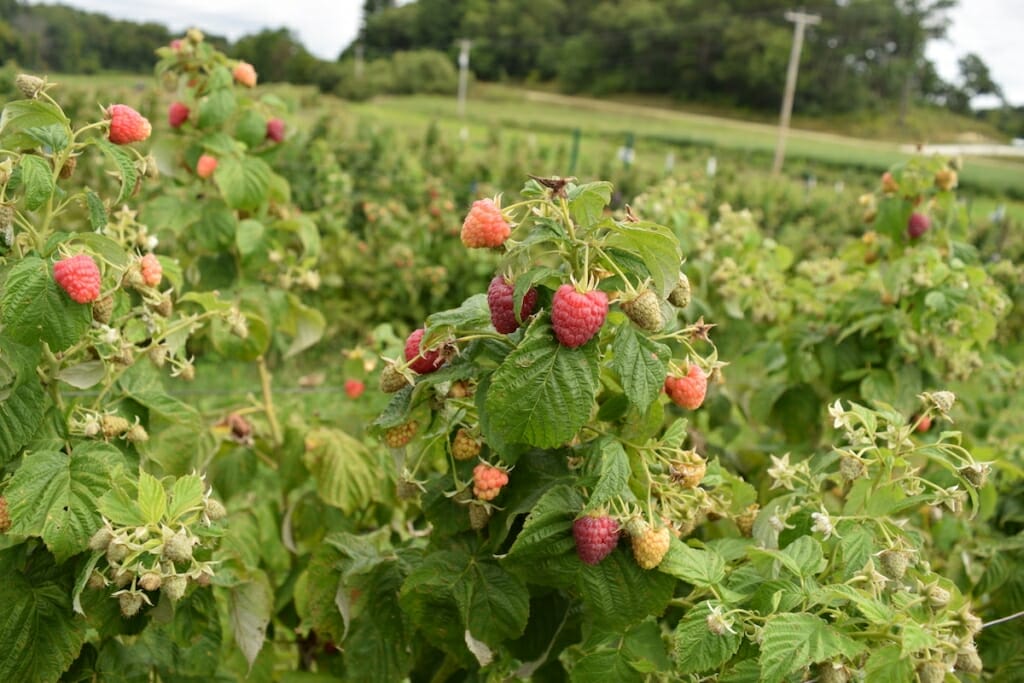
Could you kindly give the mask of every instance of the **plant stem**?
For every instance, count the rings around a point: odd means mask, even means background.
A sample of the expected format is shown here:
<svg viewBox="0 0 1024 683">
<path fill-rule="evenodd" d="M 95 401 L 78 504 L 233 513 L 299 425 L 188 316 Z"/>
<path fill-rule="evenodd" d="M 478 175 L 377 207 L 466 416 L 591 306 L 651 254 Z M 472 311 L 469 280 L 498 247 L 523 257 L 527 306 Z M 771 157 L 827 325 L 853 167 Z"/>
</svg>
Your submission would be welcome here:
<svg viewBox="0 0 1024 683">
<path fill-rule="evenodd" d="M 275 445 L 279 446 L 283 443 L 283 439 L 281 429 L 274 406 L 271 385 L 272 378 L 270 373 L 267 368 L 264 356 L 261 355 L 258 359 L 258 363 L 264 407 L 270 425 L 271 435 Z"/>
</svg>

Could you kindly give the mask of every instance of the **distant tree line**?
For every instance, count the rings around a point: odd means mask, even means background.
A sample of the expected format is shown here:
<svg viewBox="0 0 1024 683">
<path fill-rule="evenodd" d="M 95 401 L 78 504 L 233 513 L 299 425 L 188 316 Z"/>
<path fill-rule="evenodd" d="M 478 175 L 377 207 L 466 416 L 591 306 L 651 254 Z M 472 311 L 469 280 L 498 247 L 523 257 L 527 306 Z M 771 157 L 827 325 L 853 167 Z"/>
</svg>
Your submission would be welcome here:
<svg viewBox="0 0 1024 683">
<path fill-rule="evenodd" d="M 752 109 L 778 108 L 792 40 L 792 26 L 783 15 L 796 5 L 823 18 L 821 24 L 808 30 L 800 69 L 797 108 L 805 114 L 853 112 L 881 105 L 907 104 L 918 97 L 966 112 L 974 95 L 1000 94 L 983 61 L 974 54 L 962 61 L 960 83 L 945 83 L 924 55 L 927 42 L 944 38 L 948 27 L 947 12 L 958 0 L 747 0 L 420 0 L 400 5 L 392 0 L 367 0 L 364 5 L 364 23 L 358 41 L 368 59 L 399 51 L 428 48 L 454 53 L 459 38 L 473 39 L 472 71 L 481 80 L 556 81 L 566 91 L 601 95 L 623 92 L 666 94 L 684 100 L 727 104 Z"/>
<path fill-rule="evenodd" d="M 957 82 L 944 81 L 924 54 L 928 41 L 944 39 L 948 26 L 947 13 L 958 0 L 717 0 L 419 0 L 400 4 L 393 0 L 364 0 L 361 34 L 334 62 L 315 58 L 287 28 L 265 30 L 230 43 L 224 38 L 207 36 L 220 49 L 255 66 L 262 80 L 316 84 L 323 91 L 357 99 L 381 93 L 453 92 L 456 81 L 454 60 L 460 38 L 473 40 L 471 69 L 478 80 L 555 83 L 568 92 L 602 95 L 627 92 L 667 95 L 681 100 L 769 111 L 778 107 L 792 40 L 792 26 L 783 15 L 796 4 L 822 17 L 822 23 L 808 29 L 800 71 L 796 106 L 803 115 L 849 113 L 926 101 L 968 114 L 975 96 L 1003 94 L 983 60 L 972 53 L 961 58 Z M 90 73 L 105 70 L 148 72 L 155 60 L 154 50 L 174 37 L 166 27 L 156 23 L 134 23 L 59 5 L 28 4 L 23 0 L 0 0 L 0 63 L 36 71 Z M 1022 133 L 1021 110 L 1005 107 L 984 116 L 1012 134 Z"/>
</svg>

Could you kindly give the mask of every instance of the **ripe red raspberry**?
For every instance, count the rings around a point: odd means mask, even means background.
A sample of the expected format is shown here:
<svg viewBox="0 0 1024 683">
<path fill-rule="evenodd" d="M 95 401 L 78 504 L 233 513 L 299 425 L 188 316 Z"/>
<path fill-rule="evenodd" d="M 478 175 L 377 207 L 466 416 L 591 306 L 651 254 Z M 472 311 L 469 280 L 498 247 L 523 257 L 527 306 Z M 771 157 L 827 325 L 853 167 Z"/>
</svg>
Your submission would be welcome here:
<svg viewBox="0 0 1024 683">
<path fill-rule="evenodd" d="M 63 259 L 54 264 L 54 278 L 58 285 L 67 292 L 74 301 L 81 304 L 93 302 L 99 298 L 101 287 L 101 274 L 95 262 L 90 256 L 83 254 L 78 255 Z"/>
<path fill-rule="evenodd" d="M 926 215 L 915 212 L 911 214 L 908 221 L 907 232 L 909 239 L 915 239 L 919 238 L 929 230 L 930 226 L 930 220 Z"/>
<path fill-rule="evenodd" d="M 920 433 L 929 431 L 932 425 L 932 418 L 927 415 L 923 415 L 917 424 L 916 431 Z"/>
<path fill-rule="evenodd" d="M 168 111 L 168 119 L 169 123 L 172 128 L 179 128 L 188 118 L 190 114 L 190 110 L 189 107 L 182 103 L 176 101 L 171 104 Z"/>
<path fill-rule="evenodd" d="M 428 374 L 437 370 L 444 362 L 439 351 L 435 350 L 426 351 L 421 353 L 421 341 L 425 333 L 425 328 L 419 328 L 411 333 L 406 340 L 404 354 L 410 369 L 419 374 Z"/>
<path fill-rule="evenodd" d="M 110 120 L 109 138 L 110 142 L 120 145 L 143 141 L 149 137 L 152 130 L 150 122 L 131 107 L 121 104 L 113 104 L 106 111 L 106 115 Z"/>
<path fill-rule="evenodd" d="M 251 88 L 255 86 L 257 81 L 257 75 L 253 66 L 247 62 L 241 61 L 234 67 L 232 74 L 235 80 L 244 86 Z"/>
<path fill-rule="evenodd" d="M 690 365 L 686 376 L 676 377 L 670 375 L 666 378 L 664 386 L 666 392 L 674 403 L 689 410 L 694 410 L 700 407 L 704 401 L 707 389 L 707 377 L 701 369 L 695 364 Z"/>
<path fill-rule="evenodd" d="M 575 520 L 573 524 L 573 534 L 576 545 L 577 554 L 584 563 L 591 565 L 595 565 L 599 563 L 613 551 L 617 544 L 620 536 L 620 525 L 615 519 L 607 515 L 591 514 Z"/>
<path fill-rule="evenodd" d="M 218 166 L 218 160 L 213 156 L 204 154 L 199 157 L 196 168 L 196 172 L 199 177 L 205 179 L 211 177 Z"/>
<path fill-rule="evenodd" d="M 487 296 L 492 324 L 500 334 L 509 334 L 519 328 L 520 324 L 516 319 L 514 312 L 514 286 L 504 277 L 498 274 L 491 282 L 488 288 Z M 537 291 L 531 287 L 523 298 L 520 310 L 520 318 L 524 321 L 533 313 L 537 299 Z"/>
<path fill-rule="evenodd" d="M 461 239 L 464 245 L 469 248 L 489 248 L 501 246 L 510 235 L 511 229 L 492 199 L 488 198 L 474 202 L 463 224 L 461 232 Z"/>
<path fill-rule="evenodd" d="M 159 285 L 162 279 L 162 265 L 155 255 L 148 253 L 141 258 L 140 265 L 140 271 L 143 282 L 150 287 L 155 287 Z"/>
<path fill-rule="evenodd" d="M 352 399 L 357 399 L 365 392 L 365 383 L 357 379 L 350 379 L 345 380 L 344 387 L 347 396 Z"/>
<path fill-rule="evenodd" d="M 895 194 L 899 189 L 899 185 L 892 174 L 888 171 L 883 174 L 881 179 L 882 191 L 887 194 Z"/>
<path fill-rule="evenodd" d="M 272 118 L 267 122 L 266 131 L 266 138 L 278 143 L 283 142 L 285 135 L 285 126 L 284 121 L 278 118 Z"/>
<path fill-rule="evenodd" d="M 555 335 L 560 343 L 571 348 L 576 348 L 588 342 L 602 327 L 608 311 L 608 299 L 606 294 L 598 289 L 580 293 L 572 284 L 563 284 L 555 293 L 552 303 L 551 320 Z"/>
<path fill-rule="evenodd" d="M 492 500 L 499 495 L 501 488 L 508 484 L 509 480 L 508 474 L 500 468 L 491 466 L 484 463 L 480 463 L 473 469 L 473 477 L 474 483 L 473 492 L 476 497 L 481 500 L 488 501 Z"/>
</svg>

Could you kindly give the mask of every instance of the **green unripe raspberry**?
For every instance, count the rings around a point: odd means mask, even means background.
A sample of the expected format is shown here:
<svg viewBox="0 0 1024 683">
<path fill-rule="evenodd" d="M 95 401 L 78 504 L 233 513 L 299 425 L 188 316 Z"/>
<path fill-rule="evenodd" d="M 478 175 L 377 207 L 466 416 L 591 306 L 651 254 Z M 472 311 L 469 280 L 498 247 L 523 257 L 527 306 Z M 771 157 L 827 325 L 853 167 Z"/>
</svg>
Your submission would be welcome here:
<svg viewBox="0 0 1024 683">
<path fill-rule="evenodd" d="M 678 308 L 684 308 L 689 305 L 691 298 L 691 286 L 686 274 L 680 273 L 678 282 L 676 286 L 668 296 L 669 303 Z"/>
<path fill-rule="evenodd" d="M 188 580 L 186 576 L 180 575 L 173 575 L 165 577 L 161 587 L 162 592 L 171 602 L 176 602 L 184 596 L 187 586 Z"/>
</svg>

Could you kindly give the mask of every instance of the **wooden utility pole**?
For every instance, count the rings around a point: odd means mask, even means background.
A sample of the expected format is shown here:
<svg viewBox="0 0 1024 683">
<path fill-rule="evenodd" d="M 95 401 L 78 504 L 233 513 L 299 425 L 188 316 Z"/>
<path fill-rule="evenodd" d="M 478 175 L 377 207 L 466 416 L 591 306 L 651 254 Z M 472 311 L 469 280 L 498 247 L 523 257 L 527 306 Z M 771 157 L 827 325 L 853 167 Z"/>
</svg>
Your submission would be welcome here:
<svg viewBox="0 0 1024 683">
<path fill-rule="evenodd" d="M 779 131 L 772 171 L 773 175 L 778 175 L 781 171 L 785 154 L 786 137 L 789 129 L 803 40 L 806 26 L 820 24 L 821 18 L 817 15 L 812 15 L 801 12 L 786 12 L 786 20 L 795 23 L 793 40 L 787 72 L 787 76 L 780 118 Z"/>
<path fill-rule="evenodd" d="M 457 113 L 460 118 L 465 117 L 465 110 L 468 82 L 471 41 L 463 38 L 460 42 L 460 53 L 458 58 L 459 70 L 458 92 Z"/>
</svg>

